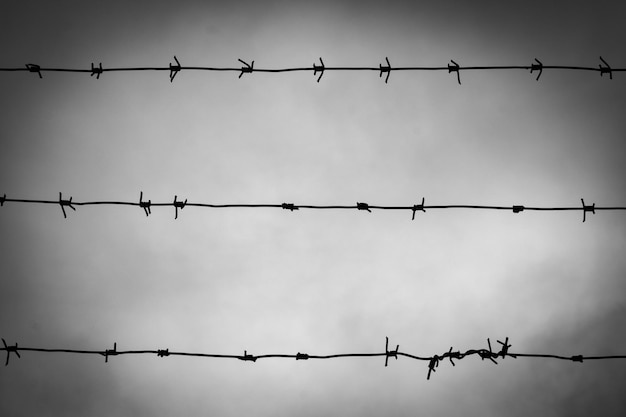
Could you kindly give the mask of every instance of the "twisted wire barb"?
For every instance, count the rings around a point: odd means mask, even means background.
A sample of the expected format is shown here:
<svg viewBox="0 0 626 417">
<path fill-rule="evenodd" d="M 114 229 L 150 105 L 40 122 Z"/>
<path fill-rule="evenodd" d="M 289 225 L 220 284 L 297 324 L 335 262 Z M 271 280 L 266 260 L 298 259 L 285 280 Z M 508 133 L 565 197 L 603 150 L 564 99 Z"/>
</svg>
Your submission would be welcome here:
<svg viewBox="0 0 626 417">
<path fill-rule="evenodd" d="M 3 338 L 2 341 L 4 346 L 0 351 L 6 351 L 6 367 L 9 363 L 10 353 L 14 353 L 21 359 L 19 352 L 68 353 L 72 354 L 95 355 L 103 356 L 108 364 L 109 357 L 113 356 L 147 354 L 155 354 L 160 357 L 180 356 L 225 359 L 235 359 L 243 361 L 254 362 L 258 360 L 271 358 L 303 360 L 320 359 L 334 359 L 354 357 L 385 357 L 385 367 L 388 367 L 388 360 L 391 356 L 396 359 L 400 356 L 416 360 L 428 362 L 427 381 L 438 367 L 441 361 L 447 358 L 453 366 L 457 366 L 453 360 L 460 360 L 472 356 L 478 356 L 483 360 L 487 359 L 497 366 L 498 362 L 494 359 L 510 357 L 515 358 L 542 358 L 563 360 L 581 363 L 585 360 L 595 360 L 626 359 L 626 355 L 587 356 L 579 355 L 570 356 L 550 354 L 514 353 L 509 352 L 510 345 L 508 336 L 504 342 L 497 340 L 501 347 L 499 351 L 493 351 L 489 337 L 487 340 L 488 348 L 472 349 L 464 351 L 453 351 L 452 347 L 447 351 L 439 355 L 421 356 L 399 351 L 399 345 L 393 350 L 389 351 L 389 340 L 386 336 L 385 352 L 376 353 L 342 353 L 323 355 L 316 355 L 299 352 L 295 354 L 268 354 L 254 355 L 245 350 L 243 354 L 225 354 L 172 351 L 167 349 L 129 350 L 117 350 L 117 343 L 113 344 L 113 349 L 97 350 L 62 349 L 37 348 L 33 347 L 18 347 L 17 343 L 12 346 L 8 346 Z"/>
<path fill-rule="evenodd" d="M 385 58 L 386 65 L 381 63 L 377 66 L 326 66 L 321 57 L 319 58 L 320 64 L 313 63 L 313 66 L 301 67 L 277 68 L 254 68 L 254 61 L 248 62 L 241 59 L 237 59 L 243 65 L 238 67 L 184 66 L 174 55 L 175 64 L 170 63 L 163 67 L 103 67 L 101 61 L 97 67 L 92 62 L 90 68 L 65 68 L 47 67 L 31 63 L 25 64 L 25 66 L 0 68 L 1 72 L 16 72 L 23 71 L 35 73 L 42 79 L 42 72 L 56 72 L 87 73 L 99 80 L 103 73 L 110 72 L 163 71 L 168 72 L 171 83 L 179 72 L 184 71 L 239 72 L 238 78 L 242 78 L 243 74 L 264 73 L 306 72 L 311 70 L 319 83 L 325 71 L 372 71 L 379 72 L 379 78 L 386 74 L 384 83 L 388 83 L 392 71 L 445 71 L 456 74 L 458 84 L 461 84 L 460 72 L 474 70 L 523 70 L 533 72 L 537 71 L 537 82 L 544 70 L 567 70 L 593 72 L 597 72 L 603 77 L 606 73 L 612 81 L 614 72 L 626 71 L 626 68 L 613 68 L 600 56 L 600 63 L 596 66 L 545 65 L 535 57 L 535 61 L 529 65 L 462 66 L 452 60 L 445 66 L 416 66 L 392 67 L 388 57 Z"/>
<path fill-rule="evenodd" d="M 581 197 L 581 205 L 566 207 L 539 207 L 520 205 L 505 206 L 485 205 L 454 204 L 448 205 L 426 205 L 424 197 L 419 205 L 399 206 L 375 205 L 357 201 L 355 205 L 320 205 L 287 203 L 273 204 L 256 204 L 252 203 L 228 204 L 194 203 L 187 200 L 180 201 L 176 194 L 172 202 L 155 202 L 143 200 L 143 192 L 140 192 L 139 202 L 127 201 L 73 201 L 72 197 L 66 200 L 62 198 L 62 193 L 59 193 L 59 200 L 53 200 L 8 198 L 5 193 L 0 199 L 0 207 L 8 203 L 37 204 L 45 204 L 60 205 L 65 218 L 67 218 L 66 206 L 76 211 L 76 206 L 103 205 L 115 205 L 136 206 L 141 208 L 148 217 L 152 212 L 151 207 L 174 207 L 176 220 L 181 209 L 188 207 L 195 207 L 219 209 L 238 208 L 278 208 L 292 212 L 302 209 L 333 210 L 349 210 L 366 211 L 370 213 L 374 210 L 403 210 L 412 212 L 413 221 L 417 212 L 426 212 L 426 210 L 456 209 L 499 210 L 511 211 L 516 214 L 526 211 L 582 211 L 584 223 L 588 213 L 594 214 L 598 211 L 608 210 L 619 211 L 626 211 L 626 207 L 599 207 L 594 204 L 588 205 Z"/>
</svg>

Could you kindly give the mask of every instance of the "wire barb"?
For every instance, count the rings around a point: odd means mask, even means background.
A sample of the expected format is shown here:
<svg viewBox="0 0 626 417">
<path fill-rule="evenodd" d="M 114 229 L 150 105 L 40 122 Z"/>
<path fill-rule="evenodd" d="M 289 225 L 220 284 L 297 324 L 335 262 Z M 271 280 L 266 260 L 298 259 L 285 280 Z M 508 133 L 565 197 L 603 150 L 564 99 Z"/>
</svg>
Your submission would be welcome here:
<svg viewBox="0 0 626 417">
<path fill-rule="evenodd" d="M 448 71 L 449 73 L 456 72 L 459 85 L 461 84 L 460 77 L 460 68 L 458 64 L 453 60 L 451 60 L 451 63 L 453 64 L 448 64 Z"/>
<path fill-rule="evenodd" d="M 169 349 L 158 349 L 157 351 L 157 355 L 158 357 L 162 357 L 169 356 Z"/>
<path fill-rule="evenodd" d="M 366 203 L 361 202 L 357 202 L 357 208 L 358 210 L 362 210 L 367 211 L 371 213 L 371 211 L 368 204 Z"/>
<path fill-rule="evenodd" d="M 297 208 L 293 203 L 282 203 L 281 208 L 282 206 L 282 209 L 293 211 L 295 210 L 299 210 L 298 206 Z"/>
<path fill-rule="evenodd" d="M 37 73 L 40 79 L 43 78 L 41 73 L 41 69 L 39 65 L 28 63 L 30 64 L 26 64 L 26 68 L 27 68 L 29 72 Z"/>
<path fill-rule="evenodd" d="M 604 68 L 601 63 L 600 65 L 599 63 L 600 75 L 603 76 L 603 74 L 609 74 L 609 77 L 612 81 L 612 70 L 609 64 L 600 56 L 600 60 L 605 64 L 605 66 Z"/>
<path fill-rule="evenodd" d="M 590 213 L 595 214 L 595 203 L 594 203 L 590 206 L 585 205 L 584 199 L 581 198 L 583 214 L 583 222 L 587 221 L 586 220 L 586 213 L 588 212 L 592 212 Z"/>
<path fill-rule="evenodd" d="M 536 60 L 537 64 L 531 64 L 530 74 L 531 73 L 534 71 L 539 71 L 539 72 L 536 78 L 536 81 L 538 81 L 541 75 L 543 70 L 543 66 L 542 62 L 535 58 L 535 62 Z"/>
<path fill-rule="evenodd" d="M 18 342 L 17 344 L 16 342 L 14 346 L 8 346 L 5 341 L 2 337 L 2 342 L 4 346 L 4 350 L 6 351 L 6 359 L 5 366 L 8 366 L 11 352 L 16 354 L 18 358 L 22 358 L 21 357 L 18 350 Z"/>
<path fill-rule="evenodd" d="M 174 208 L 175 206 L 175 219 L 179 218 L 178 217 L 178 209 L 183 209 L 187 203 L 187 199 L 186 198 L 184 202 L 180 201 L 177 201 L 177 197 L 176 194 L 173 203 Z"/>
<path fill-rule="evenodd" d="M 425 212 L 424 206 L 425 202 L 425 198 L 423 196 L 421 204 L 417 205 L 413 205 L 412 212 L 412 220 L 416 219 L 415 218 L 416 211 L 420 211 Z"/>
<path fill-rule="evenodd" d="M 238 359 L 244 361 L 249 361 L 256 362 L 257 359 L 258 358 L 250 354 L 248 354 L 246 350 L 244 350 L 244 354 L 243 356 L 239 356 Z"/>
<path fill-rule="evenodd" d="M 92 61 L 91 66 L 91 72 L 90 76 L 96 75 L 96 79 L 99 79 L 101 74 L 103 73 L 102 63 L 99 63 L 99 67 L 94 67 L 94 63 Z"/>
<path fill-rule="evenodd" d="M 114 356 L 118 355 L 116 343 L 115 341 L 113 349 L 106 349 L 103 355 L 105 356 L 105 363 L 108 363 L 108 357 L 110 356 Z"/>
<path fill-rule="evenodd" d="M 579 362 L 582 363 L 584 358 L 583 357 L 582 355 L 576 355 L 571 357 L 571 360 L 575 362 Z"/>
<path fill-rule="evenodd" d="M 172 65 L 172 63 L 169 63 L 170 75 L 169 74 L 170 82 L 173 82 L 173 80 L 178 72 L 181 71 L 181 65 L 179 61 L 175 55 L 174 56 L 174 60 L 176 61 L 176 65 Z"/>
<path fill-rule="evenodd" d="M 1 208 L 4 204 L 6 200 L 6 194 L 5 194 L 1 197 L 0 198 L 0 206 Z"/>
<path fill-rule="evenodd" d="M 512 207 L 513 213 L 519 213 L 523 211 L 524 211 L 525 207 L 522 205 L 515 205 Z"/>
<path fill-rule="evenodd" d="M 395 350 L 389 351 L 389 341 L 388 337 L 386 337 L 385 354 L 385 367 L 389 366 L 388 365 L 388 358 L 393 357 L 397 360 L 398 351 L 399 349 L 399 345 L 397 345 Z"/>
<path fill-rule="evenodd" d="M 379 78 L 381 78 L 384 72 L 386 75 L 385 82 L 387 85 L 391 70 L 392 69 L 389 61 L 387 57 L 385 59 L 387 63 L 386 67 L 381 64 L 379 64 L 380 71 Z"/>
<path fill-rule="evenodd" d="M 73 207 L 72 202 L 72 197 L 69 198 L 69 200 L 63 200 L 62 198 L 62 194 L 63 193 L 59 192 L 59 203 L 61 207 L 64 217 L 65 218 L 67 218 L 66 212 L 64 207 L 67 206 L 73 210 L 76 211 L 75 207 Z"/>
<path fill-rule="evenodd" d="M 317 65 L 314 63 L 313 62 L 314 77 L 319 72 L 320 74 L 317 80 L 318 84 L 319 83 L 324 73 L 325 67 L 325 66 L 321 57 L 319 58 L 321 65 Z"/>
<path fill-rule="evenodd" d="M 428 365 L 428 369 L 427 380 L 429 380 L 432 372 L 435 372 L 435 368 L 437 368 L 439 364 L 440 357 L 438 355 L 434 355 L 430 360 Z"/>
<path fill-rule="evenodd" d="M 143 201 L 143 193 L 141 190 L 140 195 L 139 206 L 143 209 L 147 218 L 151 213 L 151 200 L 149 200 L 146 202 Z"/>
<path fill-rule="evenodd" d="M 497 363 L 494 359 L 494 357 L 498 358 L 498 354 L 493 353 L 489 338 L 487 338 L 488 346 L 488 350 L 486 349 L 482 349 L 478 351 L 478 353 L 482 360 L 487 359 L 491 360 L 493 363 L 497 365 Z"/>
<path fill-rule="evenodd" d="M 453 347 L 450 347 L 449 351 L 445 353 L 444 354 L 442 358 L 448 357 L 448 358 L 450 362 L 453 366 L 456 366 L 453 360 L 451 359 L 459 359 L 459 361 L 462 357 L 460 351 L 452 352 Z"/>
<path fill-rule="evenodd" d="M 309 359 L 309 355 L 305 353 L 302 353 L 298 352 L 296 356 L 296 360 L 307 360 Z"/>
<path fill-rule="evenodd" d="M 509 339 L 507 335 L 504 342 L 502 342 L 499 340 L 497 340 L 498 343 L 502 345 L 501 351 L 497 353 L 495 357 L 500 356 L 504 359 L 506 356 L 510 356 L 514 358 L 517 358 L 517 356 L 508 352 L 508 350 L 511 346 L 508 342 Z"/>
<path fill-rule="evenodd" d="M 237 60 L 246 66 L 245 67 L 241 67 L 241 72 L 238 78 L 240 78 L 242 77 L 244 73 L 252 73 L 254 69 L 253 70 L 254 65 L 254 61 L 253 60 L 251 65 L 244 61 L 240 59 Z"/>
</svg>

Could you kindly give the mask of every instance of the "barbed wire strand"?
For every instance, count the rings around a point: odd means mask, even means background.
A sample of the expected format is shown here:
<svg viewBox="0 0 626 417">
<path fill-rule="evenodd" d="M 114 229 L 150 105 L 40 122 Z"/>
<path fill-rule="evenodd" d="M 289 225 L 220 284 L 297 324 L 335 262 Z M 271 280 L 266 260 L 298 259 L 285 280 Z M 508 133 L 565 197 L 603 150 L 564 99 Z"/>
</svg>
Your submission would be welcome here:
<svg viewBox="0 0 626 417">
<path fill-rule="evenodd" d="M 171 83 L 179 72 L 186 71 L 237 72 L 240 79 L 244 74 L 261 73 L 271 73 L 304 72 L 313 71 L 313 75 L 320 81 L 324 73 L 328 71 L 374 71 L 379 73 L 379 78 L 385 77 L 385 83 L 388 83 L 391 72 L 400 71 L 446 71 L 450 74 L 455 73 L 459 84 L 461 84 L 460 71 L 511 70 L 523 70 L 538 74 L 536 80 L 538 81 L 544 70 L 561 70 L 598 72 L 601 76 L 608 75 L 609 79 L 613 79 L 613 73 L 626 71 L 626 68 L 613 68 L 600 56 L 600 62 L 597 67 L 565 65 L 545 65 L 536 58 L 530 65 L 502 65 L 480 66 L 462 66 L 453 60 L 445 66 L 415 66 L 393 67 L 387 56 L 385 60 L 386 64 L 381 63 L 377 66 L 326 66 L 321 57 L 319 59 L 320 63 L 305 67 L 275 68 L 254 68 L 254 60 L 249 63 L 241 59 L 237 59 L 243 66 L 235 67 L 183 66 L 175 55 L 174 57 L 176 64 L 169 63 L 166 67 L 119 67 L 103 68 L 101 61 L 96 67 L 92 61 L 90 68 L 63 68 L 47 67 L 37 64 L 29 63 L 22 67 L 0 68 L 1 72 L 18 72 L 25 71 L 38 74 L 39 78 L 43 78 L 42 72 L 88 73 L 92 78 L 95 74 L 97 80 L 106 72 L 164 71 L 169 73 Z"/>
<path fill-rule="evenodd" d="M 5 366 L 8 366 L 12 353 L 21 358 L 20 352 L 64 353 L 103 356 L 106 362 L 113 356 L 128 355 L 155 354 L 159 357 L 179 356 L 225 359 L 235 359 L 246 361 L 255 362 L 260 359 L 268 359 L 272 358 L 301 360 L 320 359 L 334 359 L 354 357 L 385 357 L 385 367 L 387 367 L 389 358 L 393 358 L 397 360 L 399 356 L 421 361 L 428 361 L 427 381 L 443 359 L 448 359 L 452 365 L 457 366 L 453 360 L 461 360 L 470 356 L 479 356 L 482 361 L 486 359 L 497 365 L 496 359 L 509 357 L 514 358 L 542 358 L 563 360 L 581 363 L 586 360 L 597 360 L 626 359 L 626 355 L 586 356 L 580 355 L 569 356 L 552 354 L 509 353 L 510 344 L 507 336 L 504 342 L 497 340 L 501 347 L 499 351 L 494 351 L 489 338 L 487 338 L 487 348 L 471 349 L 464 351 L 453 351 L 452 347 L 447 351 L 439 355 L 425 356 L 420 356 L 399 351 L 399 344 L 394 350 L 389 350 L 389 340 L 386 336 L 385 351 L 377 353 L 343 353 L 323 355 L 316 355 L 304 353 L 288 354 L 269 354 L 253 355 L 244 350 L 244 354 L 220 354 L 171 351 L 167 349 L 129 350 L 117 350 L 117 343 L 113 344 L 113 349 L 98 350 L 60 349 L 21 347 L 16 343 L 10 347 L 3 338 L 3 346 L 0 351 L 6 351 L 6 359 Z"/>
<path fill-rule="evenodd" d="M 420 204 L 405 206 L 372 205 L 364 202 L 357 202 L 353 205 L 320 205 L 287 203 L 273 204 L 251 204 L 247 203 L 237 204 L 224 204 L 194 203 L 187 200 L 181 201 L 175 194 L 173 202 L 154 202 L 150 200 L 144 201 L 142 191 L 138 202 L 124 201 L 73 201 L 72 197 L 64 199 L 60 191 L 58 200 L 8 198 L 5 193 L 0 199 L 0 207 L 7 203 L 60 205 L 64 217 L 67 218 L 66 208 L 76 211 L 76 206 L 105 205 L 113 205 L 136 206 L 142 208 L 148 217 L 151 213 L 151 207 L 174 207 L 176 220 L 180 210 L 190 206 L 204 208 L 222 209 L 235 208 L 278 208 L 292 212 L 302 209 L 333 210 L 354 210 L 372 212 L 372 210 L 403 210 L 412 212 L 413 221 L 417 212 L 426 212 L 426 210 L 457 209 L 496 210 L 504 210 L 519 213 L 526 211 L 582 211 L 584 223 L 588 213 L 595 214 L 596 211 L 626 211 L 626 206 L 600 207 L 593 204 L 587 205 L 581 197 L 581 206 L 561 207 L 542 207 L 519 205 L 506 206 L 486 205 L 455 204 L 441 205 L 426 205 L 423 197 Z"/>
</svg>

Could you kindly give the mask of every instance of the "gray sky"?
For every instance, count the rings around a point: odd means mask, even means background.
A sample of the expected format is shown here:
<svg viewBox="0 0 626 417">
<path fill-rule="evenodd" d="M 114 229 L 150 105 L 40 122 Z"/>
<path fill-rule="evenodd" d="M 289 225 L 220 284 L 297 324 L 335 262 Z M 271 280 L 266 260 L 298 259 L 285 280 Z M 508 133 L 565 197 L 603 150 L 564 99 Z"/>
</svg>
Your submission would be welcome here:
<svg viewBox="0 0 626 417">
<path fill-rule="evenodd" d="M 386 336 L 404 352 L 425 355 L 486 347 L 486 341 L 509 337 L 515 352 L 596 355 L 625 354 L 626 228 L 622 212 L 600 212 L 582 224 L 580 212 L 551 213 L 433 210 L 410 219 L 410 212 L 304 211 L 184 208 L 175 221 L 172 208 L 155 208 L 148 219 L 138 207 L 83 206 L 64 219 L 58 206 L 5 204 L 0 211 L 0 337 L 23 346 L 103 350 L 117 342 L 119 350 L 168 348 L 172 350 L 231 354 L 381 352 Z M 611 80 L 594 73 L 545 70 L 541 79 L 522 71 L 462 72 L 462 86 L 446 72 L 394 72 L 386 85 L 375 72 L 327 72 L 318 85 L 312 73 L 247 74 L 182 71 L 171 84 L 165 72 L 105 73 L 97 80 L 85 74 L 45 73 L 43 80 L 28 72 L 0 73 L 0 192 L 11 198 L 56 199 L 60 191 L 76 200 L 137 200 L 141 190 L 152 202 L 178 199 L 210 203 L 383 204 L 468 204 L 574 206 L 583 198 L 600 206 L 625 205 L 626 193 L 623 178 L 626 76 L 616 72 Z M 49 67 L 166 66 L 176 54 L 183 65 L 238 67 L 238 57 L 263 68 L 310 66 L 322 56 L 327 66 L 376 66 L 388 57 L 394 66 L 444 66 L 452 59 L 462 65 L 529 65 L 535 57 L 547 65 L 597 66 L 601 54 L 613 67 L 626 67 L 623 49 L 625 6 L 616 2 L 392 2 L 173 2 L 3 1 L 0 19 L 1 68 L 34 63 Z M 253 364 L 232 360 L 142 356 L 99 357 L 25 352 L 0 369 L 0 412 L 10 416 L 329 415 L 546 415 L 624 415 L 626 363 L 614 361 L 575 363 L 537 359 L 505 359 L 497 366 L 472 356 L 452 366 L 444 361 L 427 382 L 427 363 L 401 358 L 384 368 L 384 358 L 317 361 L 261 360 Z"/>
</svg>

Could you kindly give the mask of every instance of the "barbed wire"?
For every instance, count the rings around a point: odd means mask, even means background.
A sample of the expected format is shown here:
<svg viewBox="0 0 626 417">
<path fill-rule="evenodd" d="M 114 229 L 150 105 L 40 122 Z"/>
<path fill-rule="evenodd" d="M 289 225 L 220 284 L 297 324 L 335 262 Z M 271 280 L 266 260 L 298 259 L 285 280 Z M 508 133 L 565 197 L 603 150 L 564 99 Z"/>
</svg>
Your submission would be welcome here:
<svg viewBox="0 0 626 417">
<path fill-rule="evenodd" d="M 587 205 L 581 197 L 581 206 L 571 207 L 539 207 L 519 205 L 505 206 L 459 204 L 443 205 L 426 205 L 423 197 L 420 204 L 401 206 L 374 205 L 363 202 L 358 202 L 354 205 L 320 205 L 285 203 L 275 204 L 221 204 L 195 203 L 181 200 L 175 195 L 172 202 L 155 202 L 143 200 L 143 192 L 140 192 L 139 201 L 135 202 L 127 201 L 73 201 L 73 197 L 64 200 L 60 191 L 58 200 L 25 199 L 9 198 L 4 194 L 0 199 L 0 207 L 7 203 L 41 204 L 60 205 L 64 217 L 67 218 L 66 208 L 76 211 L 76 206 L 103 205 L 115 205 L 136 206 L 142 208 L 146 216 L 150 216 L 152 207 L 174 207 L 176 220 L 180 210 L 191 206 L 195 207 L 219 209 L 230 208 L 278 208 L 292 212 L 302 209 L 335 210 L 352 210 L 372 212 L 372 210 L 403 210 L 412 212 L 413 221 L 417 212 L 426 212 L 426 210 L 449 209 L 507 210 L 517 214 L 525 211 L 582 211 L 584 223 L 588 212 L 594 214 L 597 210 L 614 210 L 625 211 L 626 207 L 600 207 L 593 204 Z"/>
<path fill-rule="evenodd" d="M 537 74 L 536 80 L 538 81 L 544 70 L 566 70 L 598 72 L 601 76 L 608 75 L 609 79 L 613 79 L 613 73 L 626 71 L 626 68 L 613 68 L 600 56 L 600 62 L 597 67 L 562 65 L 545 65 L 537 58 L 529 65 L 462 66 L 453 60 L 445 66 L 407 66 L 393 67 L 386 56 L 385 62 L 372 67 L 366 66 L 326 66 L 321 57 L 319 59 L 320 63 L 304 67 L 276 68 L 254 68 L 254 60 L 249 63 L 241 59 L 237 59 L 243 66 L 235 67 L 183 66 L 175 55 L 175 64 L 170 63 L 164 67 L 117 67 L 103 68 L 101 61 L 97 66 L 92 62 L 90 68 L 58 68 L 42 66 L 38 64 L 28 63 L 24 67 L 0 68 L 0 71 L 7 72 L 25 71 L 38 74 L 39 78 L 43 78 L 42 72 L 56 72 L 87 73 L 97 79 L 106 72 L 164 71 L 169 73 L 171 83 L 179 72 L 188 71 L 237 72 L 240 79 L 244 74 L 261 73 L 312 72 L 319 82 L 326 71 L 371 71 L 378 72 L 380 79 L 385 75 L 385 83 L 388 83 L 392 71 L 446 71 L 450 74 L 455 73 L 458 83 L 461 84 L 460 71 L 483 70 L 524 70 Z"/>
<path fill-rule="evenodd" d="M 171 351 L 167 349 L 130 350 L 122 351 L 117 349 L 117 343 L 113 343 L 113 349 L 95 350 L 59 349 L 24 347 L 19 347 L 17 342 L 10 347 L 2 337 L 3 346 L 0 351 L 6 351 L 6 359 L 5 366 L 8 366 L 12 353 L 21 358 L 20 352 L 64 353 L 103 356 L 108 364 L 109 357 L 124 355 L 155 354 L 159 357 L 180 356 L 225 359 L 235 359 L 243 361 L 256 362 L 257 360 L 270 358 L 304 360 L 321 359 L 334 359 L 354 357 L 385 357 L 385 368 L 390 358 L 396 359 L 400 356 L 416 360 L 428 362 L 427 380 L 429 380 L 442 360 L 448 359 L 452 365 L 456 366 L 454 360 L 461 360 L 470 356 L 477 356 L 484 360 L 488 360 L 497 365 L 496 359 L 509 357 L 516 358 L 541 358 L 556 359 L 582 363 L 585 360 L 595 360 L 626 359 L 626 355 L 586 356 L 580 355 L 569 356 L 548 354 L 510 353 L 509 349 L 511 345 L 507 336 L 504 342 L 497 340 L 501 347 L 499 351 L 494 351 L 489 338 L 487 338 L 487 348 L 471 349 L 464 351 L 454 351 L 452 346 L 445 353 L 428 356 L 420 356 L 399 351 L 399 344 L 395 349 L 389 350 L 389 338 L 386 336 L 385 351 L 377 353 L 343 353 L 323 355 L 315 355 L 299 352 L 295 354 L 268 354 L 254 355 L 245 350 L 243 354 L 220 354 Z"/>
</svg>

